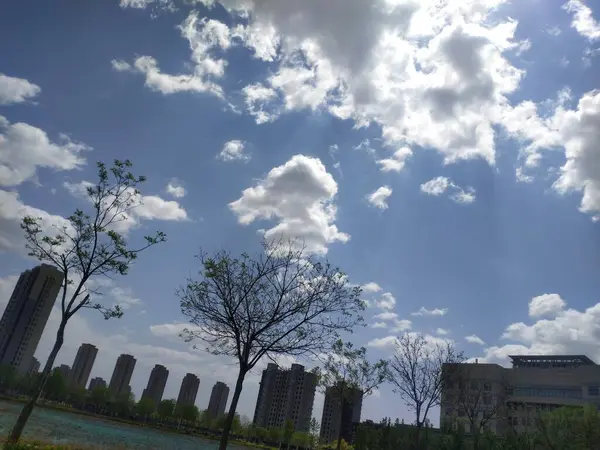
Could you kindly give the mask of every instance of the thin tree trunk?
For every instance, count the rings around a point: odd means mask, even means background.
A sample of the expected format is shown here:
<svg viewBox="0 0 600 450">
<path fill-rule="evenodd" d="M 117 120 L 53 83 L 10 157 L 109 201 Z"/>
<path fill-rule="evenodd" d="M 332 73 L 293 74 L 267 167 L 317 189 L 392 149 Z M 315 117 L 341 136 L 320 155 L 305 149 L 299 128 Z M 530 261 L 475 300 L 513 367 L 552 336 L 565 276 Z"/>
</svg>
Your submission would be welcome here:
<svg viewBox="0 0 600 450">
<path fill-rule="evenodd" d="M 7 440 L 7 443 L 14 444 L 18 442 L 21 436 L 31 414 L 43 390 L 52 370 L 56 358 L 64 342 L 64 332 L 66 324 L 66 320 L 63 319 L 60 324 L 57 334 L 55 343 L 44 367 L 44 369 L 34 387 L 30 398 L 22 410 Z"/>
<path fill-rule="evenodd" d="M 245 376 L 245 373 L 242 368 L 240 368 L 234 392 L 228 414 L 225 422 L 220 441 L 219 446 L 219 450 L 226 450 L 229 438 L 229 435 L 235 415 L 237 406 L 242 389 Z"/>
</svg>

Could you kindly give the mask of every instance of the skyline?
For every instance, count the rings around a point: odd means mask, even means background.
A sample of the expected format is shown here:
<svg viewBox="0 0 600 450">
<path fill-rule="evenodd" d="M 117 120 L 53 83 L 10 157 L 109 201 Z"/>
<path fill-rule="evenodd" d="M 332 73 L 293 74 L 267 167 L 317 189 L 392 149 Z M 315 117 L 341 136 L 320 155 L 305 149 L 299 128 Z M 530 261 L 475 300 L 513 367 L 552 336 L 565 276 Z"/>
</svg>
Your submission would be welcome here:
<svg viewBox="0 0 600 450">
<path fill-rule="evenodd" d="M 257 252 L 259 239 L 282 231 L 305 238 L 312 253 L 326 256 L 364 290 L 366 325 L 351 337 L 356 346 L 367 346 L 370 360 L 389 357 L 394 336 L 407 330 L 454 341 L 471 358 L 508 365 L 508 354 L 537 353 L 585 354 L 600 361 L 600 222 L 599 126 L 600 12 L 595 3 L 578 0 L 511 2 L 504 0 L 443 1 L 381 0 L 347 0 L 322 9 L 318 2 L 233 0 L 68 2 L 60 0 L 39 5 L 31 0 L 9 0 L 0 19 L 0 230 L 0 310 L 4 308 L 20 272 L 35 264 L 25 254 L 19 220 L 24 213 L 42 216 L 48 229 L 85 204 L 78 196 L 85 182 L 95 178 L 94 162 L 128 158 L 148 181 L 143 187 L 144 206 L 133 215 L 125 231 L 131 242 L 156 229 L 166 232 L 169 241 L 139 258 L 126 278 L 95 278 L 91 287 L 104 292 L 103 301 L 124 305 L 125 317 L 107 322 L 89 310 L 71 320 L 56 365 L 72 362 L 79 342 L 94 342 L 99 352 L 91 377 L 108 379 L 118 354 L 136 354 L 137 366 L 130 384 L 138 397 L 154 364 L 160 362 L 171 370 L 164 396 L 176 399 L 179 378 L 192 371 L 202 380 L 197 402 L 208 404 L 211 386 L 218 380 L 234 386 L 235 361 L 203 353 L 177 338 L 186 325 L 174 290 L 199 269 L 193 254 L 224 248 L 235 254 Z M 396 395 L 386 386 L 363 402 L 364 418 L 411 417 Z M 251 418 L 264 360 L 245 383 L 238 412 Z M 35 356 L 46 361 L 58 322 L 56 304 Z M 320 418 L 323 399 L 318 393 L 313 416 Z M 284 357 L 279 363 L 287 367 L 296 360 Z"/>
</svg>

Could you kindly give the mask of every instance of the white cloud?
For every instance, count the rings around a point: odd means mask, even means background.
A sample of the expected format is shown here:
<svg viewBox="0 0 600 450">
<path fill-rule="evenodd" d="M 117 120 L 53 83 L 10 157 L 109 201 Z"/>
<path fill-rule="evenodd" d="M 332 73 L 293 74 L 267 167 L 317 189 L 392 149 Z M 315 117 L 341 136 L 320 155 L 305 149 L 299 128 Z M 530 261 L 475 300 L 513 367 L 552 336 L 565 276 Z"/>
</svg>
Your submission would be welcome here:
<svg viewBox="0 0 600 450">
<path fill-rule="evenodd" d="M 368 347 L 383 349 L 388 348 L 396 348 L 398 341 L 397 336 L 388 336 L 381 338 L 377 338 L 370 340 L 367 344 Z"/>
<path fill-rule="evenodd" d="M 47 168 L 58 171 L 65 171 L 79 168 L 85 164 L 85 159 L 81 156 L 82 152 L 91 149 L 84 144 L 72 141 L 68 136 L 61 134 L 58 142 L 52 142 L 43 130 L 24 123 L 9 123 L 6 118 L 0 115 L 0 186 L 15 186 L 31 179 L 35 179 L 37 168 Z"/>
<path fill-rule="evenodd" d="M 378 322 L 373 323 L 372 328 L 378 329 L 383 328 L 387 328 L 387 323 L 382 321 Z"/>
<path fill-rule="evenodd" d="M 466 336 L 465 339 L 468 343 L 480 345 L 485 345 L 485 342 L 479 337 L 475 335 L 469 335 L 471 336 Z"/>
<path fill-rule="evenodd" d="M 43 210 L 24 204 L 19 197 L 19 193 L 2 190 L 0 190 L 0 252 L 9 252 L 18 253 L 24 255 L 27 253 L 25 247 L 25 242 L 22 229 L 20 227 L 23 216 L 40 217 L 42 230 L 47 233 L 54 234 L 55 228 L 61 228 L 69 225 L 67 220 L 61 216 L 57 215 L 53 215 Z"/>
<path fill-rule="evenodd" d="M 397 333 L 403 332 L 411 329 L 412 327 L 412 322 L 409 320 L 405 319 L 401 319 L 399 320 L 395 320 L 394 323 L 393 327 L 391 331 Z"/>
<path fill-rule="evenodd" d="M 541 318 L 529 325 L 522 322 L 509 324 L 501 338 L 512 342 L 505 345 L 486 348 L 484 360 L 490 362 L 506 363 L 510 354 L 584 354 L 600 362 L 600 302 L 581 311 L 571 308 L 552 311 L 552 318 Z"/>
<path fill-rule="evenodd" d="M 564 310 L 566 303 L 558 294 L 543 294 L 532 299 L 529 304 L 529 315 L 531 318 L 544 317 L 556 317 L 560 312 Z"/>
<path fill-rule="evenodd" d="M 127 62 L 123 60 L 121 60 L 113 59 L 112 61 L 111 59 L 111 64 L 114 70 L 119 72 L 123 72 L 132 71 L 133 69 L 131 65 Z"/>
<path fill-rule="evenodd" d="M 327 254 L 327 245 L 336 242 L 346 243 L 351 237 L 347 234 L 339 231 L 335 224 L 336 208 L 334 201 L 338 187 L 334 179 L 319 159 L 296 154 L 283 165 L 271 169 L 267 176 L 253 187 L 245 189 L 239 199 L 229 204 L 230 209 L 237 215 L 240 223 L 246 225 L 260 219 L 270 220 L 277 219 L 279 223 L 265 232 L 265 238 L 270 239 L 277 236 L 303 239 L 308 251 L 320 254 Z"/>
<path fill-rule="evenodd" d="M 369 282 L 361 286 L 362 292 L 365 293 L 376 293 L 381 291 L 382 289 L 377 283 L 373 282 Z"/>
<path fill-rule="evenodd" d="M 399 317 L 396 313 L 388 311 L 384 311 L 386 312 L 383 312 L 373 316 L 373 319 L 377 320 L 388 321 L 396 320 Z"/>
<path fill-rule="evenodd" d="M 600 39 L 600 23 L 593 17 L 591 9 L 580 0 L 570 0 L 562 7 L 569 13 L 573 14 L 571 25 L 580 35 L 591 41 L 594 41 Z"/>
<path fill-rule="evenodd" d="M 376 305 L 378 308 L 386 310 L 393 310 L 396 304 L 396 300 L 393 295 L 389 292 L 384 292 L 381 296 L 379 300 L 377 300 Z"/>
<path fill-rule="evenodd" d="M 449 330 L 441 328 L 437 328 L 436 330 L 436 334 L 441 336 L 445 336 L 449 334 Z"/>
<path fill-rule="evenodd" d="M 28 99 L 36 96 L 41 92 L 41 88 L 37 85 L 32 83 L 25 79 L 7 76 L 7 75 L 0 73 L 0 105 L 5 105 L 24 102 Z"/>
<path fill-rule="evenodd" d="M 242 90 L 245 98 L 245 103 L 248 113 L 254 117 L 257 124 L 261 124 L 274 121 L 280 115 L 278 108 L 272 104 L 278 97 L 277 92 L 273 89 L 260 84 L 246 85 Z"/>
<path fill-rule="evenodd" d="M 126 232 L 139 225 L 142 220 L 184 221 L 188 219 L 186 210 L 176 201 L 165 200 L 158 196 L 154 195 L 132 194 L 131 199 L 137 206 L 123 215 L 123 220 L 115 223 L 115 229 L 121 232 Z M 64 186 L 72 195 L 90 200 L 87 196 L 87 187 L 93 184 L 86 181 L 82 181 L 77 183 L 64 182 Z"/>
<path fill-rule="evenodd" d="M 167 184 L 166 191 L 166 192 L 176 198 L 181 198 L 185 197 L 186 193 L 187 193 L 185 188 L 183 186 L 178 180 L 174 179 L 173 179 Z"/>
<path fill-rule="evenodd" d="M 389 171 L 399 172 L 403 169 L 405 165 L 407 160 L 411 157 L 413 153 L 411 149 L 407 147 L 403 147 L 398 150 L 394 152 L 391 158 L 388 158 L 377 160 L 377 165 L 378 163 L 381 167 L 380 171 L 385 172 L 391 172 Z"/>
<path fill-rule="evenodd" d="M 391 195 L 393 191 L 389 186 L 382 186 L 372 193 L 367 196 L 367 200 L 374 206 L 380 209 L 384 210 L 388 208 L 387 200 Z"/>
<path fill-rule="evenodd" d="M 416 316 L 443 316 L 448 313 L 448 308 L 437 308 L 431 309 L 431 310 L 424 307 L 422 307 L 416 312 L 411 313 L 411 315 Z"/>
<path fill-rule="evenodd" d="M 238 140 L 231 140 L 226 142 L 217 157 L 223 161 L 241 161 L 248 162 L 251 158 L 251 154 L 244 153 L 245 147 L 245 142 Z"/>
<path fill-rule="evenodd" d="M 554 26 L 554 27 L 549 28 L 545 31 L 552 36 L 556 37 L 560 35 L 562 32 L 562 31 L 558 26 Z"/>
<path fill-rule="evenodd" d="M 463 204 L 471 204 L 475 199 L 475 191 L 471 186 L 464 189 L 456 185 L 447 177 L 440 176 L 421 184 L 420 189 L 424 194 L 435 196 L 439 196 L 449 191 L 449 198 L 456 203 Z"/>
</svg>

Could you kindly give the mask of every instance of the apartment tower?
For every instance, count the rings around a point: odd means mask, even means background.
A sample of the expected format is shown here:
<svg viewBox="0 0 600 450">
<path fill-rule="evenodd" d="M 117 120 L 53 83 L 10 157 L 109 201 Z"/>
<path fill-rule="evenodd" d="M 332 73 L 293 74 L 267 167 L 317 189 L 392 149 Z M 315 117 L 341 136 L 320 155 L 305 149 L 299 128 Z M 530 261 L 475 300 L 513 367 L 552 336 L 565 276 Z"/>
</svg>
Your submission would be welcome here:
<svg viewBox="0 0 600 450">
<path fill-rule="evenodd" d="M 88 389 L 91 391 L 99 387 L 105 388 L 107 387 L 107 383 L 106 382 L 103 378 L 99 377 L 95 377 L 90 380 L 89 387 Z"/>
<path fill-rule="evenodd" d="M 28 371 L 29 374 L 35 374 L 39 373 L 40 368 L 40 364 L 39 360 L 36 359 L 38 358 L 33 357 L 30 365 Z"/>
<path fill-rule="evenodd" d="M 207 414 L 212 418 L 216 418 L 224 415 L 227 401 L 229 393 L 229 387 L 224 383 L 219 381 L 213 386 L 209 403 L 207 410 Z"/>
<path fill-rule="evenodd" d="M 55 368 L 55 370 L 58 370 L 61 374 L 66 384 L 68 382 L 71 371 L 71 367 L 65 364 L 61 364 L 61 365 Z"/>
<path fill-rule="evenodd" d="M 169 372 L 164 365 L 156 364 L 152 370 L 148 381 L 147 386 L 143 391 L 142 398 L 149 398 L 153 401 L 155 406 L 156 406 L 161 402 L 164 391 L 168 377 Z"/>
<path fill-rule="evenodd" d="M 194 405 L 196 400 L 200 382 L 199 378 L 195 374 L 187 373 L 183 379 L 181 385 L 177 401 L 177 405 Z"/>
<path fill-rule="evenodd" d="M 0 365 L 9 365 L 15 368 L 21 374 L 27 373 L 30 369 L 33 357 L 63 282 L 63 274 L 53 266 L 42 264 L 21 274 L 0 320 Z"/>
<path fill-rule="evenodd" d="M 85 343 L 79 347 L 70 372 L 70 382 L 73 387 L 84 388 L 87 386 L 88 380 L 98 352 L 98 349 L 93 345 Z"/>
<path fill-rule="evenodd" d="M 126 354 L 121 354 L 117 359 L 109 385 L 109 390 L 115 395 L 127 394 L 130 390 L 129 384 L 136 364 L 136 360 L 133 356 Z"/>
<path fill-rule="evenodd" d="M 326 389 L 320 432 L 320 441 L 325 444 L 331 443 L 337 440 L 339 436 L 340 424 L 342 428 L 341 436 L 347 443 L 352 444 L 354 440 L 354 432 L 360 421 L 363 394 L 360 390 L 344 388 L 341 382 Z"/>
<path fill-rule="evenodd" d="M 317 380 L 316 375 L 310 372 L 306 372 L 304 366 L 294 363 L 289 370 L 283 370 L 273 363 L 269 363 L 267 367 L 262 374 L 253 422 L 255 426 L 266 428 L 282 428 L 288 419 L 293 422 L 295 431 L 300 432 L 308 432 L 311 419 Z"/>
</svg>

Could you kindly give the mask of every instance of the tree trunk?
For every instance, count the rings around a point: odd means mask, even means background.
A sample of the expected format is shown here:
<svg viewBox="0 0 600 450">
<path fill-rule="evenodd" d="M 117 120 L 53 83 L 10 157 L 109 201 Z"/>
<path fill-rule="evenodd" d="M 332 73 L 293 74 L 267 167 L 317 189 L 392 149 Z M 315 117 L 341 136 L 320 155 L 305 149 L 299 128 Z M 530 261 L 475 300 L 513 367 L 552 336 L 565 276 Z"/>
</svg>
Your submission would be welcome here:
<svg viewBox="0 0 600 450">
<path fill-rule="evenodd" d="M 21 411 L 16 423 L 12 429 L 10 434 L 6 442 L 10 444 L 14 444 L 18 442 L 21 436 L 31 414 L 41 394 L 49 377 L 56 358 L 64 342 L 64 332 L 66 324 L 66 320 L 62 319 L 56 336 L 56 340 L 42 372 L 32 391 L 30 399 L 28 401 Z"/>
<path fill-rule="evenodd" d="M 238 377 L 228 414 L 225 422 L 220 440 L 219 446 L 219 450 L 226 450 L 228 442 L 230 432 L 235 415 L 237 406 L 242 389 L 244 379 L 246 374 L 240 366 Z"/>
</svg>

